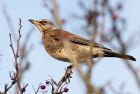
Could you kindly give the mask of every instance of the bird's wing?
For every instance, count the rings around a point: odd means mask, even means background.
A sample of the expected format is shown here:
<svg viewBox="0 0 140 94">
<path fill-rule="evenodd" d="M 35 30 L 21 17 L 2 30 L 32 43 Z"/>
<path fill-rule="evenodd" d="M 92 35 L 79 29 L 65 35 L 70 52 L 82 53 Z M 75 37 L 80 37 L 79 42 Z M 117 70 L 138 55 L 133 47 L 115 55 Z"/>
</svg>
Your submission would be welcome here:
<svg viewBox="0 0 140 94">
<path fill-rule="evenodd" d="M 89 46 L 102 48 L 108 50 L 112 50 L 110 49 L 109 49 L 97 43 L 91 41 L 83 38 L 77 35 L 70 33 L 66 31 L 67 32 L 63 31 L 65 32 L 62 32 L 63 37 L 68 39 L 70 41 L 77 44 Z"/>
</svg>

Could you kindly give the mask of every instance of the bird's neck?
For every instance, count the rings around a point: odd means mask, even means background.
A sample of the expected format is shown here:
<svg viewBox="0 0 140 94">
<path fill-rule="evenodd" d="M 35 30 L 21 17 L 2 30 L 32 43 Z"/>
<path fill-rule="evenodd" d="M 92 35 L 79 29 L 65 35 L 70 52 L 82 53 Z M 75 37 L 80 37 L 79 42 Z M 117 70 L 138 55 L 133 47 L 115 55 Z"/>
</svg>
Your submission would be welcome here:
<svg viewBox="0 0 140 94">
<path fill-rule="evenodd" d="M 52 27 L 46 28 L 45 31 L 51 31 L 59 29 L 55 27 L 53 25 Z"/>
</svg>

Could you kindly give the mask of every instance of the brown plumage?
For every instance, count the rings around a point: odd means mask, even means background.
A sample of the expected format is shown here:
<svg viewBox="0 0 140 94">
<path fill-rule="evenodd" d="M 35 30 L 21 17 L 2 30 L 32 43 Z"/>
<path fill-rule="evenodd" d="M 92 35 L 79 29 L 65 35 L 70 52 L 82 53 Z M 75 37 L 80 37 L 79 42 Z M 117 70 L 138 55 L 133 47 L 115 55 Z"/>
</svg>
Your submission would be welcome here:
<svg viewBox="0 0 140 94">
<path fill-rule="evenodd" d="M 79 36 L 66 31 L 64 31 L 55 27 L 54 25 L 46 20 L 42 19 L 37 21 L 33 20 L 30 19 L 29 21 L 35 25 L 36 25 L 39 30 L 42 34 L 42 38 L 43 44 L 47 52 L 53 57 L 59 60 L 64 61 L 70 61 L 71 57 L 70 53 L 71 54 L 73 54 L 73 55 L 78 61 L 79 62 L 84 62 L 89 55 L 92 56 L 91 59 L 97 57 L 115 57 L 122 58 L 128 60 L 136 61 L 136 60 L 133 56 L 120 54 L 113 51 L 101 45 L 96 43 L 89 40 L 87 40 Z M 64 42 L 67 41 L 68 43 L 68 45 Z M 69 48 L 67 47 L 70 46 Z M 69 52 L 70 51 L 72 52 Z"/>
</svg>

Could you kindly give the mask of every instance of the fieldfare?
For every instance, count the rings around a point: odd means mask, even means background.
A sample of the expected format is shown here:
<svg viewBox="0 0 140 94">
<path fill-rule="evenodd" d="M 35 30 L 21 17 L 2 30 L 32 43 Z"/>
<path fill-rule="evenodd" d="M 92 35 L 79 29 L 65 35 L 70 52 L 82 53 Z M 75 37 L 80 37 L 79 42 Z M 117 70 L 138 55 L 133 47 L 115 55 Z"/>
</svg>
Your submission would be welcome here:
<svg viewBox="0 0 140 94">
<path fill-rule="evenodd" d="M 49 54 L 50 55 L 55 58 L 62 61 L 70 62 L 72 57 L 70 56 L 74 55 L 77 61 L 80 62 L 85 62 L 87 56 L 88 58 L 88 55 L 90 59 L 98 57 L 115 57 L 124 59 L 129 60 L 136 61 L 136 60 L 133 56 L 122 54 L 112 51 L 112 50 L 105 47 L 92 41 L 85 39 L 79 36 L 66 31 L 64 31 L 60 29 L 56 28 L 57 27 L 50 22 L 44 19 L 38 20 L 34 20 L 30 19 L 29 21 L 33 24 L 36 25 L 39 30 L 42 34 L 42 40 L 44 47 Z M 64 42 L 67 41 L 68 43 L 68 44 Z M 69 49 L 68 47 L 69 45 Z M 90 57 L 89 55 L 90 53 Z"/>
</svg>

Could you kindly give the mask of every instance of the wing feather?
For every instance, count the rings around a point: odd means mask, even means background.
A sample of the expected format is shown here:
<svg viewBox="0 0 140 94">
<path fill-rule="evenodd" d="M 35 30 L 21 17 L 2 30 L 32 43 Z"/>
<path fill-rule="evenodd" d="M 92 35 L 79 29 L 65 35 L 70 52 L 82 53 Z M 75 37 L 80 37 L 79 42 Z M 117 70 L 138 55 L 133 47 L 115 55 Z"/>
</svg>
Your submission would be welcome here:
<svg viewBox="0 0 140 94">
<path fill-rule="evenodd" d="M 90 46 L 102 48 L 108 50 L 112 50 L 110 49 L 105 47 L 97 43 L 91 41 L 83 38 L 77 35 L 70 33 L 66 31 L 67 32 L 64 31 L 62 35 L 64 35 L 62 36 L 68 39 L 68 40 L 74 43 L 82 45 Z"/>
<path fill-rule="evenodd" d="M 82 45 L 95 47 L 100 48 L 107 50 L 110 50 L 111 52 L 111 49 L 107 48 L 102 45 L 101 45 L 90 40 L 85 39 L 79 36 L 66 31 L 62 31 L 61 34 L 56 35 L 56 34 L 50 36 L 53 38 L 57 40 L 59 40 L 60 38 L 60 40 L 65 38 L 69 41 L 74 43 Z M 58 31 L 57 29 L 56 31 Z M 61 36 L 60 37 L 60 35 L 61 35 Z"/>
</svg>

